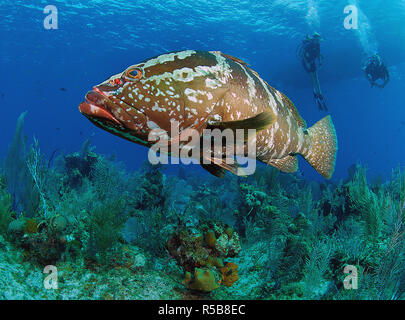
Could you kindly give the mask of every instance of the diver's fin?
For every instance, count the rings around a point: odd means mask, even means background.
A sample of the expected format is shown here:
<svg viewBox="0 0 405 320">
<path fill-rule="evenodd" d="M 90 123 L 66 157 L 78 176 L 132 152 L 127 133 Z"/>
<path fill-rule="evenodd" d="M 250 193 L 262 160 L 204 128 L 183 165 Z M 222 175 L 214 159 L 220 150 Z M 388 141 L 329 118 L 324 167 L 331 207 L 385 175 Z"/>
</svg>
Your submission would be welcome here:
<svg viewBox="0 0 405 320">
<path fill-rule="evenodd" d="M 303 156 L 314 169 L 323 176 L 328 179 L 330 179 L 334 171 L 337 151 L 338 147 L 336 132 L 330 116 L 327 116 L 308 129 L 308 134 L 307 138 L 309 142 L 309 147 Z"/>
<path fill-rule="evenodd" d="M 238 129 L 245 129 L 245 141 L 248 137 L 247 129 L 255 129 L 258 131 L 263 130 L 274 122 L 276 118 L 271 111 L 265 111 L 255 116 L 247 119 L 241 120 L 232 121 L 218 122 L 210 122 L 206 129 L 218 129 L 222 130 L 229 129 L 235 131 Z"/>
<path fill-rule="evenodd" d="M 323 110 L 327 111 L 328 109 L 326 104 L 324 100 L 324 98 L 322 94 L 318 94 L 320 95 L 314 93 L 314 97 L 317 103 L 319 110 Z"/>
<path fill-rule="evenodd" d="M 296 172 L 298 169 L 298 160 L 296 156 L 294 155 L 289 155 L 285 157 L 280 159 L 272 159 L 266 162 L 267 164 L 272 166 L 278 169 L 283 172 L 290 173 Z"/>
<path fill-rule="evenodd" d="M 318 109 L 321 111 L 323 110 L 323 107 L 321 101 L 318 99 L 316 99 L 317 105 L 318 105 Z"/>
</svg>

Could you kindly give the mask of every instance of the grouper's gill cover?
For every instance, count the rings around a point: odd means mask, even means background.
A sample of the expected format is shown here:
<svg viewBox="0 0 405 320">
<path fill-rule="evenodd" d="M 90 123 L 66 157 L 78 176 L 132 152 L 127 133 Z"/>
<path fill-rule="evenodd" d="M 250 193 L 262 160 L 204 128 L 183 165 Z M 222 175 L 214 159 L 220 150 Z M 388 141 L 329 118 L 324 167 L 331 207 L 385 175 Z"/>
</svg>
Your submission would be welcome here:
<svg viewBox="0 0 405 320">
<path fill-rule="evenodd" d="M 195 128 L 201 133 L 206 128 L 257 129 L 256 135 L 248 138 L 247 143 L 256 141 L 256 158 L 285 172 L 295 172 L 298 167 L 296 155 L 300 154 L 324 177 L 329 178 L 333 175 L 337 149 L 337 140 L 335 130 L 330 116 L 325 117 L 310 128 L 306 128 L 306 124 L 292 102 L 282 93 L 270 86 L 242 61 L 238 59 L 220 52 L 211 52 L 187 50 L 160 55 L 129 67 L 123 72 L 113 76 L 87 93 L 85 102 L 80 103 L 79 110 L 94 124 L 114 134 L 131 141 L 150 147 L 156 141 L 148 141 L 148 135 L 153 130 L 159 129 L 161 133 L 159 138 L 166 137 L 171 141 L 180 141 L 179 137 L 173 136 L 170 130 L 172 122 L 179 123 L 178 132 L 183 133 Z M 223 176 L 224 170 L 235 172 L 232 167 L 220 162 L 216 159 L 211 166 L 202 166 L 216 176 Z"/>
</svg>

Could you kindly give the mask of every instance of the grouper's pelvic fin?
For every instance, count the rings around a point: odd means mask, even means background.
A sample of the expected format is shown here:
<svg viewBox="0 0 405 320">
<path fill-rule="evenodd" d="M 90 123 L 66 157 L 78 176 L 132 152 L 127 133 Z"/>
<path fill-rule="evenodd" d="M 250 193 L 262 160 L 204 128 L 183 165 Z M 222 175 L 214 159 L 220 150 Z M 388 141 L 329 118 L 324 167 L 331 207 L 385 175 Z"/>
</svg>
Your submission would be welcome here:
<svg viewBox="0 0 405 320">
<path fill-rule="evenodd" d="M 213 157 L 210 158 L 206 157 L 202 157 L 205 159 L 200 159 L 207 161 L 207 163 L 201 162 L 201 166 L 206 170 L 213 175 L 217 177 L 222 178 L 225 176 L 226 171 L 229 171 L 234 174 L 239 176 L 243 176 L 246 177 L 245 173 L 243 169 L 236 160 L 235 158 L 233 162 L 233 163 L 228 164 L 225 159 L 220 159 Z"/>
<path fill-rule="evenodd" d="M 338 147 L 336 132 L 330 116 L 327 116 L 308 129 L 309 147 L 307 152 L 303 156 L 310 165 L 320 174 L 327 179 L 330 179 L 334 171 L 335 167 L 336 155 Z"/>
</svg>

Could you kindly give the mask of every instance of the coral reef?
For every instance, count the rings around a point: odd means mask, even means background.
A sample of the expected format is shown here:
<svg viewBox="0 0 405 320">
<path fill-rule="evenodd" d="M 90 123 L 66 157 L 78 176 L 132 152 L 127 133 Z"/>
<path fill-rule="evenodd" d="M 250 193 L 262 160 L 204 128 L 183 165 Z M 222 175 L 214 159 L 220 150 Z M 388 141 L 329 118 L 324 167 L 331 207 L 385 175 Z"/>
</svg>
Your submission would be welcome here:
<svg viewBox="0 0 405 320">
<path fill-rule="evenodd" d="M 282 174 L 272 168 L 259 166 L 255 174 L 246 178 L 231 176 L 219 179 L 182 171 L 180 177 L 164 173 L 164 167 L 146 164 L 138 171 L 130 172 L 112 158 L 96 153 L 87 139 L 79 152 L 58 155 L 53 162 L 44 158 L 36 140 L 27 150 L 23 132 L 23 114 L 18 121 L 14 139 L 0 176 L 0 299 L 182 299 L 186 298 L 225 299 L 405 299 L 405 176 L 403 168 L 396 168 L 388 180 L 370 178 L 364 165 L 352 166 L 347 180 L 320 184 L 306 180 L 300 175 Z M 57 266 L 59 290 L 46 290 L 43 285 L 43 268 L 48 265 Z M 358 290 L 345 289 L 346 266 L 358 269 Z"/>
<path fill-rule="evenodd" d="M 220 268 L 220 271 L 222 275 L 222 283 L 224 286 L 231 287 L 234 283 L 235 282 L 239 280 L 239 278 L 237 272 L 238 266 L 233 262 L 229 262 L 231 263 L 228 263 L 224 266 Z"/>
<path fill-rule="evenodd" d="M 238 254 L 241 248 L 238 234 L 228 226 L 218 223 L 208 222 L 196 227 L 186 227 L 182 228 L 172 236 L 167 245 L 169 253 L 175 258 L 179 266 L 181 266 L 185 272 L 185 277 L 183 284 L 190 289 L 206 292 L 210 292 L 219 288 L 222 282 L 227 286 L 232 286 L 233 282 L 238 281 L 237 272 L 237 266 L 233 263 L 226 263 L 225 259 L 233 258 Z"/>
<path fill-rule="evenodd" d="M 7 230 L 8 226 L 12 219 L 13 212 L 12 211 L 12 198 L 10 194 L 5 190 L 4 191 L 4 186 L 0 186 L 0 232 L 4 232 Z"/>
</svg>

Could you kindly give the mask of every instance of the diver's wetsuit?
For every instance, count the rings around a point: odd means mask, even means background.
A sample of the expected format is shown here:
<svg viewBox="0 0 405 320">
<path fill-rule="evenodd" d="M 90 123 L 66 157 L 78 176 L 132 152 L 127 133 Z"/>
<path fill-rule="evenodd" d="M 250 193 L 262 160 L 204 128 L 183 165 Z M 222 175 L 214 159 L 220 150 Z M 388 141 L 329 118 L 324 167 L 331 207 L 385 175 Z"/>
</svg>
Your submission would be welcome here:
<svg viewBox="0 0 405 320">
<path fill-rule="evenodd" d="M 328 110 L 321 91 L 317 71 L 317 61 L 320 67 L 322 63 L 321 60 L 322 57 L 320 53 L 320 42 L 318 38 L 312 37 L 308 37 L 304 39 L 299 50 L 299 56 L 301 57 L 304 68 L 307 72 L 309 74 L 311 83 L 312 84 L 314 97 L 317 103 L 320 110 Z"/>
<path fill-rule="evenodd" d="M 366 76 L 370 83 L 372 87 L 375 86 L 382 88 L 386 86 L 390 79 L 388 70 L 386 66 L 378 55 L 374 55 L 367 60 L 364 69 Z M 379 83 L 376 81 L 380 79 L 384 82 L 383 83 Z"/>
</svg>

